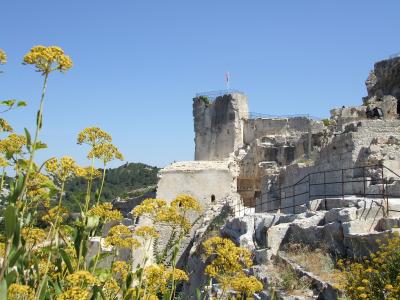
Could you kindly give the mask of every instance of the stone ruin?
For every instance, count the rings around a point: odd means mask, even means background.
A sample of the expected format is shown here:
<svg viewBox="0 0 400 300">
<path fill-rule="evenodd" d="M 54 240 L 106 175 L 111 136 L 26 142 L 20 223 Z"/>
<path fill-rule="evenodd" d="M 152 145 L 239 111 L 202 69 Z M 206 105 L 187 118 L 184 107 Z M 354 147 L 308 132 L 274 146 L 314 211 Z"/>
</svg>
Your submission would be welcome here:
<svg viewBox="0 0 400 300">
<path fill-rule="evenodd" d="M 247 97 L 242 92 L 228 92 L 210 97 L 199 95 L 193 99 L 193 108 L 195 139 L 195 161 L 176 162 L 160 171 L 156 197 L 170 200 L 179 194 L 189 194 L 197 198 L 205 209 L 204 215 L 188 237 L 181 250 L 180 262 L 190 274 L 190 282 L 185 287 L 185 296 L 193 297 L 195 287 L 206 285 L 203 271 L 205 266 L 200 257 L 200 245 L 210 231 L 215 230 L 215 220 L 223 218 L 224 224 L 218 229 L 221 235 L 228 237 L 254 252 L 256 265 L 251 271 L 264 282 L 265 291 L 255 297 L 259 299 L 268 299 L 268 274 L 262 271 L 266 262 L 280 257 L 280 251 L 287 243 L 295 241 L 313 246 L 322 242 L 338 255 L 362 256 L 377 248 L 376 238 L 388 238 L 400 223 L 400 81 L 400 58 L 396 57 L 376 63 L 366 82 L 368 95 L 362 99 L 362 106 L 336 108 L 332 110 L 330 120 L 317 120 L 307 116 L 287 117 L 254 116 L 249 113 Z M 319 299 L 337 299 L 338 293 L 330 284 L 314 278 Z"/>
</svg>

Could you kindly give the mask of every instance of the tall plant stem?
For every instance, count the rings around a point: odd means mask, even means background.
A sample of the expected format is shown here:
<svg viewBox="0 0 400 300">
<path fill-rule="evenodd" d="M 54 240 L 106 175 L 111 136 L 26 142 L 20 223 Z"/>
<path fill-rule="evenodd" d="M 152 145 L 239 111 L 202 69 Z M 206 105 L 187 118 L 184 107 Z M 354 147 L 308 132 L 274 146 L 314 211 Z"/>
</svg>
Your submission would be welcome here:
<svg viewBox="0 0 400 300">
<path fill-rule="evenodd" d="M 49 73 L 45 73 L 44 81 L 43 83 L 40 104 L 38 114 L 37 116 L 36 129 L 33 143 L 31 144 L 30 159 L 29 157 L 28 167 L 23 183 L 23 188 L 22 186 L 21 192 L 18 198 L 22 200 L 25 192 L 26 192 L 27 183 L 29 179 L 29 175 L 30 175 L 33 163 L 36 150 L 36 144 L 38 140 L 39 134 L 41 130 L 42 124 L 42 115 L 47 85 L 47 82 Z M 24 205 L 23 208 L 22 212 L 22 216 L 23 216 L 25 211 L 26 205 Z"/>
<path fill-rule="evenodd" d="M 0 186 L 0 192 L 2 191 L 4 183 L 5 175 L 5 168 L 3 168 L 1 179 Z"/>
<path fill-rule="evenodd" d="M 99 203 L 103 188 L 105 179 L 106 171 L 106 164 L 104 163 L 103 173 L 102 178 L 101 184 L 98 196 L 97 203 L 95 204 L 98 204 Z"/>
<path fill-rule="evenodd" d="M 85 199 L 85 209 L 84 214 L 85 218 L 84 218 L 86 222 L 87 213 L 90 201 L 91 195 L 91 191 L 93 178 L 94 168 L 94 158 L 92 158 L 91 160 L 90 173 L 91 171 L 90 176 L 88 182 L 88 184 Z"/>
</svg>

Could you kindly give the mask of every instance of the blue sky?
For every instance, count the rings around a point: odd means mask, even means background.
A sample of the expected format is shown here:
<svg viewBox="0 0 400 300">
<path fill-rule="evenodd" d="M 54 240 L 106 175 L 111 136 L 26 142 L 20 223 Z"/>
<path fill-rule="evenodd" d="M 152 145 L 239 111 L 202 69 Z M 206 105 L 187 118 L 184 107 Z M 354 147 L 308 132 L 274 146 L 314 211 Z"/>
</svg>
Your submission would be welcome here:
<svg viewBox="0 0 400 300">
<path fill-rule="evenodd" d="M 153 165 L 164 166 L 175 160 L 192 160 L 194 153 L 192 107 L 192 97 L 198 92 L 224 88 L 224 72 L 229 71 L 231 75 L 231 87 L 244 91 L 248 96 L 251 111 L 269 114 L 307 114 L 326 117 L 332 107 L 344 105 L 358 105 L 366 92 L 364 82 L 373 63 L 400 51 L 398 16 L 400 1 L 345 0 L 325 1 L 318 0 L 242 1 L 223 0 L 139 1 L 130 0 L 106 1 L 97 0 L 39 1 L 2 0 L 0 47 L 7 51 L 9 61 L 0 77 L 0 99 L 14 98 L 27 100 L 29 107 L 4 115 L 20 132 L 24 127 L 33 128 L 40 92 L 42 77 L 29 66 L 20 65 L 23 55 L 34 45 L 59 45 L 73 58 L 74 68 L 66 74 L 53 74 L 50 79 L 45 107 L 42 139 L 51 147 L 40 154 L 39 159 L 54 156 L 73 155 L 80 164 L 85 164 L 86 148 L 76 145 L 76 134 L 87 126 L 99 126 L 113 135 L 115 143 L 130 162 L 143 162 Z"/>
</svg>

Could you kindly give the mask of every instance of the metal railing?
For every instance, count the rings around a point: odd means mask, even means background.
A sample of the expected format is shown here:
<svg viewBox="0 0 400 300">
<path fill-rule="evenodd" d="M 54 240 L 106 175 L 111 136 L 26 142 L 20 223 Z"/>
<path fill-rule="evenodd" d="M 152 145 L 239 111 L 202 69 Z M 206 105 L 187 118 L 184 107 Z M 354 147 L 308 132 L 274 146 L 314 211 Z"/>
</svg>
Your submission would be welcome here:
<svg viewBox="0 0 400 300">
<path fill-rule="evenodd" d="M 265 119 L 282 119 L 301 118 L 305 118 L 315 120 L 322 120 L 322 118 L 314 116 L 307 114 L 301 114 L 283 115 L 279 115 L 267 114 L 255 112 L 249 112 L 249 118 L 252 119 L 260 118 Z"/>
<path fill-rule="evenodd" d="M 219 90 L 211 91 L 196 93 L 195 98 L 202 96 L 209 98 L 211 100 L 213 100 L 218 97 L 221 96 L 229 94 L 236 93 L 244 94 L 244 93 L 238 90 L 234 89 L 228 89 L 224 90 Z"/>
<path fill-rule="evenodd" d="M 256 203 L 254 207 L 247 207 L 240 203 L 234 207 L 235 215 L 245 215 L 249 213 L 260 212 L 271 212 L 298 213 L 316 209 L 321 209 L 329 210 L 333 201 L 340 201 L 351 200 L 350 196 L 357 197 L 358 200 L 368 200 L 382 206 L 386 215 L 391 212 L 400 212 L 396 207 L 390 207 L 389 202 L 389 198 L 398 198 L 400 207 L 400 175 L 384 165 L 370 165 L 332 170 L 311 172 L 303 177 L 294 184 L 286 186 L 282 186 L 278 183 L 278 188 L 262 193 L 261 198 Z M 395 186 L 398 182 L 398 188 Z"/>
</svg>

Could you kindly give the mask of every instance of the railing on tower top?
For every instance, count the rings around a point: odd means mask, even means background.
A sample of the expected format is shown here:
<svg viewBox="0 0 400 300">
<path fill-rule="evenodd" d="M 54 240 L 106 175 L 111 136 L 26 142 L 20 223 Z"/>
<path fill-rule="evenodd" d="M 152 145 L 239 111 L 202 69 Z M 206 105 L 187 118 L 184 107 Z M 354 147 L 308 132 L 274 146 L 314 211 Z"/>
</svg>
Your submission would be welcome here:
<svg viewBox="0 0 400 300">
<path fill-rule="evenodd" d="M 311 209 L 314 204 L 327 210 L 332 206 L 330 202 L 337 200 L 346 200 L 350 196 L 355 196 L 363 200 L 367 199 L 382 207 L 387 216 L 391 211 L 400 212 L 393 207 L 389 207 L 389 198 L 398 198 L 400 203 L 400 190 L 396 192 L 396 187 L 388 189 L 388 184 L 390 188 L 397 184 L 400 186 L 400 175 L 384 165 L 368 165 L 364 166 L 322 171 L 311 172 L 292 185 L 282 186 L 278 184 L 278 188 L 262 193 L 260 201 L 256 202 L 255 207 L 245 207 L 242 203 L 235 207 L 235 214 L 239 213 L 239 215 L 255 212 L 271 212 L 300 213 Z M 382 200 L 379 204 L 379 199 Z"/>
<path fill-rule="evenodd" d="M 228 89 L 224 90 L 221 90 L 211 91 L 196 93 L 195 97 L 198 97 L 203 96 L 209 98 L 209 100 L 213 100 L 218 97 L 221 96 L 229 94 L 237 93 L 244 94 L 244 93 L 238 90 L 234 89 Z"/>
</svg>

